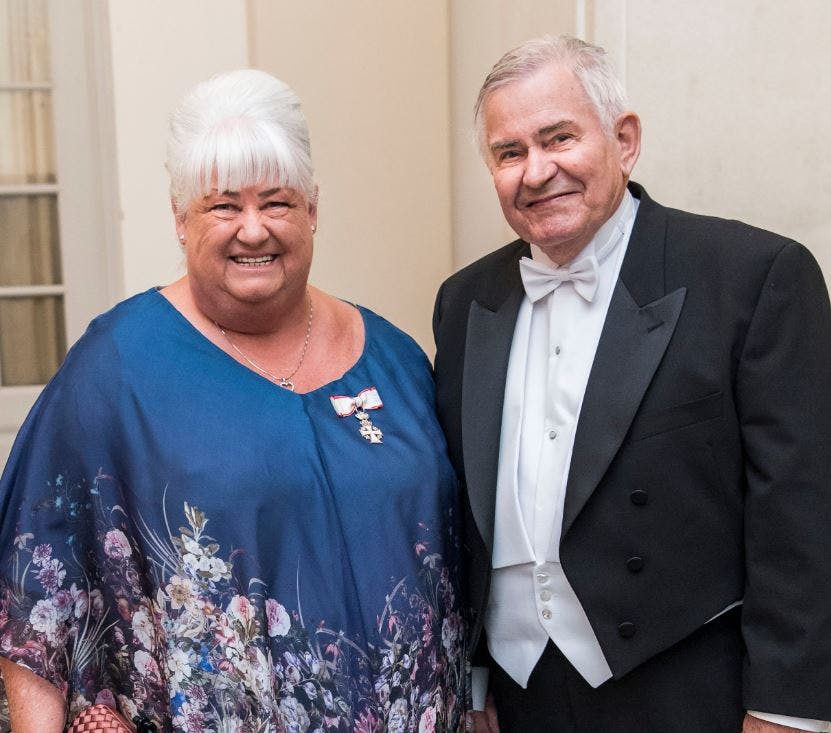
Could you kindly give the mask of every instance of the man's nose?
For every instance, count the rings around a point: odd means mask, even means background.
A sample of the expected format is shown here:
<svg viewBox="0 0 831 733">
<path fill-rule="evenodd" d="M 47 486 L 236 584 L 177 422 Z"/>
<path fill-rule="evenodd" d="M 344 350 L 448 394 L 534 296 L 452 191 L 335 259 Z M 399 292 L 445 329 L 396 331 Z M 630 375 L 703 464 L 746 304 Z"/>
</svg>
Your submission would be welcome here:
<svg viewBox="0 0 831 733">
<path fill-rule="evenodd" d="M 540 150 L 530 149 L 527 155 L 525 168 L 523 176 L 523 184 L 529 188 L 539 188 L 543 186 L 558 173 L 558 167 L 553 155 Z"/>
<path fill-rule="evenodd" d="M 269 233 L 264 223 L 263 214 L 257 210 L 244 210 L 237 237 L 240 242 L 249 246 L 258 246 L 268 239 Z"/>
</svg>

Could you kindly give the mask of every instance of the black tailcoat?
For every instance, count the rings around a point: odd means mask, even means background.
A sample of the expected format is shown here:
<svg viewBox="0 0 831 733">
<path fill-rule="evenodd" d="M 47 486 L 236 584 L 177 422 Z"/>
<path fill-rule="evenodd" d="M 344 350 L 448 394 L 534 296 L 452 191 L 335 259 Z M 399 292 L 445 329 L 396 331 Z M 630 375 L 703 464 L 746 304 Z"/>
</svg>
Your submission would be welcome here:
<svg viewBox="0 0 831 733">
<path fill-rule="evenodd" d="M 641 203 L 592 366 L 577 429 L 566 493 L 561 548 L 562 566 L 585 610 L 616 679 L 689 635 L 730 604 L 743 599 L 742 629 L 745 645 L 743 692 L 745 707 L 816 719 L 831 720 L 831 311 L 822 275 L 812 256 L 800 244 L 738 222 L 695 215 L 657 205 L 636 183 L 629 186 Z M 467 492 L 466 541 L 474 649 L 478 643 L 489 586 L 499 442 L 506 371 L 516 317 L 523 294 L 517 262 L 530 248 L 520 239 L 480 259 L 447 280 L 438 293 L 434 317 L 438 409 L 453 460 Z"/>
</svg>

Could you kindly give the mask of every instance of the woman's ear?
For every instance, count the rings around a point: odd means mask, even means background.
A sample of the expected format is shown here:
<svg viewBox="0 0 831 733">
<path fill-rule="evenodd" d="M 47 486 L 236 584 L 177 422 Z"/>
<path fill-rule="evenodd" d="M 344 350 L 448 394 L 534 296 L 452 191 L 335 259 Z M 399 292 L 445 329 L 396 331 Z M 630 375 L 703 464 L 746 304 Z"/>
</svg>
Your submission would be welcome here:
<svg viewBox="0 0 831 733">
<path fill-rule="evenodd" d="M 174 216 L 175 226 L 177 237 L 181 245 L 184 246 L 185 242 L 184 221 L 184 212 L 181 211 L 175 199 L 171 198 L 170 202 L 172 211 Z"/>
<path fill-rule="evenodd" d="M 315 185 L 313 194 L 308 201 L 308 210 L 312 231 L 315 232 L 317 228 L 318 200 L 319 202 L 319 187 Z"/>
</svg>

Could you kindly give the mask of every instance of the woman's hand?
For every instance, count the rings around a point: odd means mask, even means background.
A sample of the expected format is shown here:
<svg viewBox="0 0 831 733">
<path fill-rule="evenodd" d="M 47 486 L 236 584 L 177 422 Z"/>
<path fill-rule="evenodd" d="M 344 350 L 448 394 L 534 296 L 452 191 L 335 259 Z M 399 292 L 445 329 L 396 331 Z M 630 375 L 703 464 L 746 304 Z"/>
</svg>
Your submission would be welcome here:
<svg viewBox="0 0 831 733">
<path fill-rule="evenodd" d="M 11 727 L 14 733 L 60 733 L 64 730 L 66 705 L 64 697 L 58 689 L 28 669 L 12 662 L 4 658 L 0 658 L 0 665 L 9 705 Z"/>
<path fill-rule="evenodd" d="M 492 696 L 489 694 L 486 699 L 484 711 L 474 711 L 470 713 L 473 719 L 474 727 L 474 733 L 499 733 L 499 728 L 495 704 Z"/>
</svg>

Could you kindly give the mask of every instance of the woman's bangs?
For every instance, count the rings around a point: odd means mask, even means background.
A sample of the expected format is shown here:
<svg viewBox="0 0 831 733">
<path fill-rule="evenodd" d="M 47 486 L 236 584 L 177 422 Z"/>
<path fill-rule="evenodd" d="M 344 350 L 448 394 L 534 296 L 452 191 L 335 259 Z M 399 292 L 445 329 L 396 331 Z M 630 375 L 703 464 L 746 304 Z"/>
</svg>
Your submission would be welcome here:
<svg viewBox="0 0 831 733">
<path fill-rule="evenodd" d="M 260 127 L 236 126 L 214 136 L 212 155 L 205 160 L 205 166 L 202 171 L 202 183 L 207 191 L 215 187 L 217 191 L 238 191 L 246 187 L 264 184 L 301 189 L 296 167 L 285 141 Z"/>
</svg>

